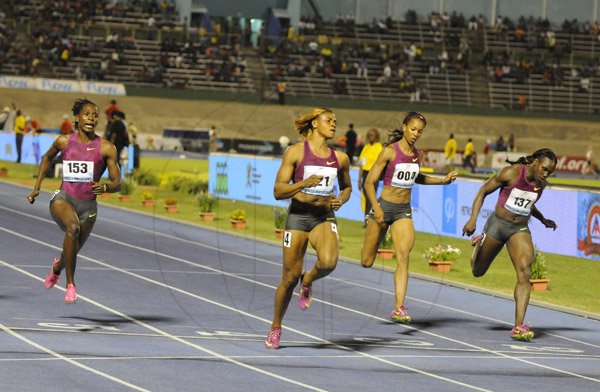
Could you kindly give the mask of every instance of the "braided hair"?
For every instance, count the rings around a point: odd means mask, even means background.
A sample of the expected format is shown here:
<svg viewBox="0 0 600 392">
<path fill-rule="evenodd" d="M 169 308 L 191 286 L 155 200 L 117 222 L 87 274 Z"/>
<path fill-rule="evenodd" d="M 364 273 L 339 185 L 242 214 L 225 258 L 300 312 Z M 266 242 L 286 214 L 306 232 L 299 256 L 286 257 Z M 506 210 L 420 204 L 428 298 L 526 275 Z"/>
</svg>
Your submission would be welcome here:
<svg viewBox="0 0 600 392">
<path fill-rule="evenodd" d="M 388 133 L 388 141 L 383 145 L 386 146 L 395 143 L 402 139 L 404 131 L 401 129 L 395 129 Z M 414 111 L 410 111 L 405 117 L 402 124 L 405 125 L 414 118 L 421 120 L 426 126 L 427 122 L 425 118 L 422 114 Z"/>
<path fill-rule="evenodd" d="M 512 161 L 507 158 L 505 161 L 510 164 L 514 164 L 518 163 L 526 165 L 532 163 L 536 159 L 548 158 L 550 160 L 556 165 L 557 163 L 557 158 L 554 152 L 550 149 L 546 148 L 543 148 L 536 151 L 530 155 L 521 157 L 514 161 Z"/>
</svg>

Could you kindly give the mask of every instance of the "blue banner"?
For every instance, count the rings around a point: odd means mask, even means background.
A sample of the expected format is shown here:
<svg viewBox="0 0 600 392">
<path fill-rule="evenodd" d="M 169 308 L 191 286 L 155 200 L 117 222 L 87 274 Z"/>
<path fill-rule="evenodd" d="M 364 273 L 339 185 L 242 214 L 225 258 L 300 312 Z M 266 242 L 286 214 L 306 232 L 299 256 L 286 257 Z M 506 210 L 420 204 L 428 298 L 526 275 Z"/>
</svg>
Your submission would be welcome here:
<svg viewBox="0 0 600 392">
<path fill-rule="evenodd" d="M 21 151 L 21 163 L 39 165 L 42 157 L 50 147 L 58 135 L 34 134 L 26 134 L 24 136 Z M 17 161 L 16 142 L 16 137 L 14 133 L 10 133 L 0 132 L 0 160 Z M 130 173 L 133 169 L 133 158 L 134 154 L 133 145 L 128 146 L 129 158 L 126 167 L 121 169 L 123 175 Z M 105 171 L 103 177 L 107 177 L 107 171 Z"/>
<path fill-rule="evenodd" d="M 455 234 L 457 231 L 457 186 L 456 182 L 451 184 L 443 187 L 443 196 L 442 203 L 443 201 L 442 220 L 442 231 L 446 234 Z"/>
<path fill-rule="evenodd" d="M 572 256 L 600 259 L 600 248 L 577 250 L 583 244 L 600 244 L 600 195 L 587 192 L 547 189 L 536 205 L 545 217 L 555 221 L 558 226 L 557 230 L 548 229 L 535 218 L 531 219 L 529 225 L 535 245 L 542 251 Z M 290 200 L 276 201 L 273 196 L 274 181 L 282 159 L 245 155 L 232 155 L 221 153 L 212 153 L 209 157 L 209 177 L 210 191 L 221 198 L 237 200 L 266 205 L 286 207 Z M 473 199 L 484 182 L 478 180 L 460 179 L 448 186 L 426 185 L 416 185 L 412 192 L 413 222 L 416 231 L 461 238 L 463 226 L 470 217 Z M 357 221 L 364 219 L 358 187 L 358 171 L 354 167 L 350 172 L 353 189 L 350 199 L 336 214 L 337 217 Z M 498 191 L 486 197 L 477 219 L 477 234 L 481 232 L 489 216 L 493 214 L 498 197 Z"/>
</svg>

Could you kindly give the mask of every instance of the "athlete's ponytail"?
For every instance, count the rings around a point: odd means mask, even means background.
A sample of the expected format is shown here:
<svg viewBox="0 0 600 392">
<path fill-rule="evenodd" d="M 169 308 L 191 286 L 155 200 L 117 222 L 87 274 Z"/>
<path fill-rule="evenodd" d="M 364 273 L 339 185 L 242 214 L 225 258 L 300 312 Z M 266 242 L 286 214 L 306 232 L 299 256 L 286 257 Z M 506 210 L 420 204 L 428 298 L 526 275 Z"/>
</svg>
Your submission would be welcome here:
<svg viewBox="0 0 600 392">
<path fill-rule="evenodd" d="M 557 158 L 554 152 L 550 149 L 546 148 L 543 148 L 536 151 L 532 154 L 527 156 L 523 156 L 514 161 L 512 161 L 507 158 L 505 161 L 510 164 L 514 164 L 518 163 L 523 164 L 530 164 L 536 159 L 547 158 L 551 160 L 556 166 L 557 162 Z"/>
<path fill-rule="evenodd" d="M 404 133 L 402 129 L 395 129 L 388 133 L 388 141 L 383 145 L 386 146 L 395 143 L 402 139 Z M 422 121 L 424 125 L 428 124 L 425 118 L 422 114 L 412 111 L 407 114 L 401 124 L 406 125 L 412 118 L 417 118 Z"/>
</svg>

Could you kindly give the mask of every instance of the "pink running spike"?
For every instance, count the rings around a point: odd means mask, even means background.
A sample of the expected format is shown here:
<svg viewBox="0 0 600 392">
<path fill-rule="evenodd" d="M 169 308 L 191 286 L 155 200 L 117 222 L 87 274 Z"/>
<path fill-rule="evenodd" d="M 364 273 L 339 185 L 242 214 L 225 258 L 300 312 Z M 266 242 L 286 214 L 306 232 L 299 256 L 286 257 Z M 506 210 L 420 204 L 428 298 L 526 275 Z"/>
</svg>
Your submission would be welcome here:
<svg viewBox="0 0 600 392">
<path fill-rule="evenodd" d="M 531 329 L 529 325 L 523 323 L 518 326 L 516 326 L 512 329 L 511 334 L 511 338 L 517 340 L 525 341 L 529 341 L 534 338 L 534 333 Z"/>
<path fill-rule="evenodd" d="M 66 291 L 65 300 L 64 298 L 65 303 L 70 304 L 74 304 L 77 300 L 78 298 L 76 292 L 76 286 L 73 284 L 67 284 Z"/>
<path fill-rule="evenodd" d="M 298 300 L 298 304 L 300 309 L 302 310 L 306 310 L 310 307 L 312 300 L 312 288 L 311 286 L 303 285 L 301 282 L 300 292 Z"/>
<path fill-rule="evenodd" d="M 411 320 L 411 317 L 407 314 L 406 309 L 403 305 L 393 311 L 390 315 L 391 319 L 397 322 L 404 324 L 409 324 Z"/>
<path fill-rule="evenodd" d="M 60 275 L 55 274 L 54 271 L 54 267 L 58 264 L 60 260 L 56 258 L 55 258 L 52 264 L 50 273 L 49 273 L 45 279 L 45 289 L 48 290 L 58 283 L 60 279 Z"/>
<path fill-rule="evenodd" d="M 268 349 L 278 349 L 279 347 L 279 342 L 281 335 L 281 331 L 282 333 L 281 327 L 273 327 L 269 332 L 265 342 L 265 347 Z"/>
</svg>

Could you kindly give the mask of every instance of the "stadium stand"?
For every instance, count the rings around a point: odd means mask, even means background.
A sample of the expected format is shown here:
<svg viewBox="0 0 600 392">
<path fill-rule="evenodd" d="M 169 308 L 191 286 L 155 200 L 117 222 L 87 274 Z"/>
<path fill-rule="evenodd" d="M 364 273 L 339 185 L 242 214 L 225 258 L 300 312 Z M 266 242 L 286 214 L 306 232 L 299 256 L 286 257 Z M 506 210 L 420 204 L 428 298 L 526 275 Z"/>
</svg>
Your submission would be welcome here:
<svg viewBox="0 0 600 392">
<path fill-rule="evenodd" d="M 6 0 L 0 6 L 5 16 L 0 28 L 0 72 L 4 74 L 115 81 L 127 86 L 255 93 L 259 91 L 274 94 L 278 82 L 285 81 L 287 95 L 294 97 L 319 97 L 386 102 L 420 102 L 445 105 L 486 106 L 517 110 L 552 111 L 574 113 L 597 113 L 600 101 L 597 56 L 600 26 L 566 21 L 559 29 L 542 20 L 522 19 L 514 23 L 506 18 L 500 18 L 489 27 L 481 16 L 467 19 L 459 14 L 432 14 L 422 21 L 410 10 L 403 21 L 379 20 L 361 24 L 342 16 L 331 22 L 303 18 L 298 26 L 279 37 L 262 37 L 258 50 L 253 50 L 241 33 L 224 34 L 216 22 L 213 31 L 189 29 L 168 2 L 141 1 L 119 2 L 96 0 L 47 2 L 40 0 Z"/>
</svg>

